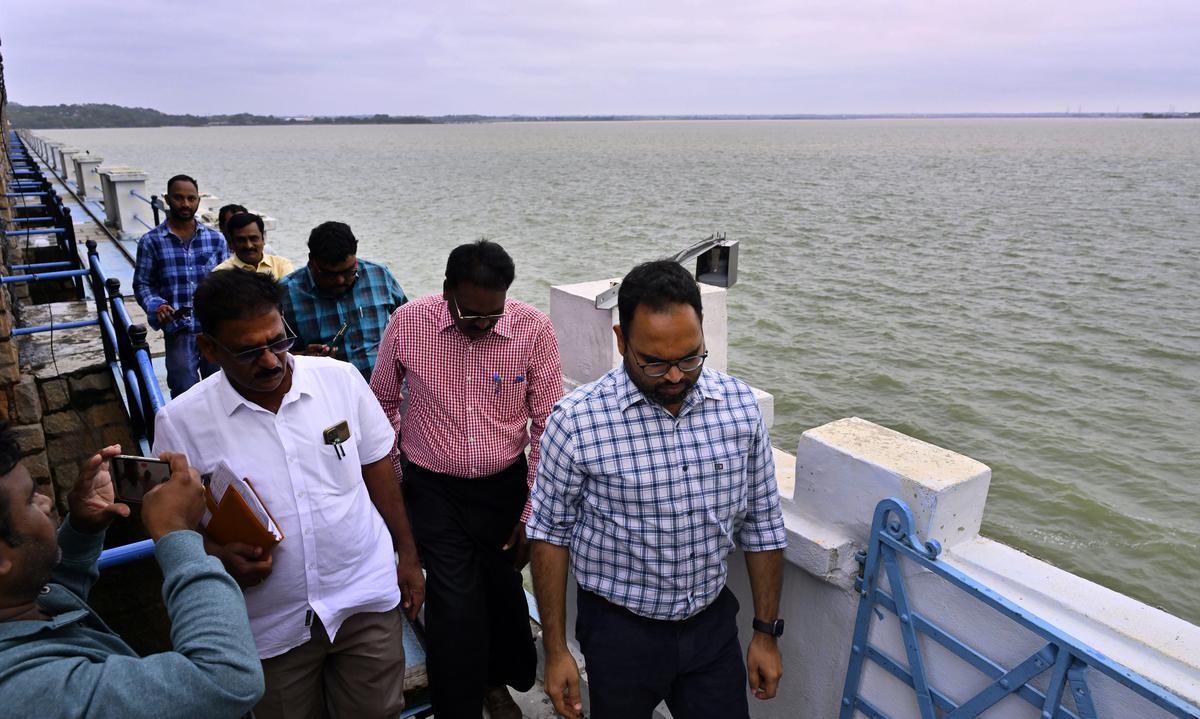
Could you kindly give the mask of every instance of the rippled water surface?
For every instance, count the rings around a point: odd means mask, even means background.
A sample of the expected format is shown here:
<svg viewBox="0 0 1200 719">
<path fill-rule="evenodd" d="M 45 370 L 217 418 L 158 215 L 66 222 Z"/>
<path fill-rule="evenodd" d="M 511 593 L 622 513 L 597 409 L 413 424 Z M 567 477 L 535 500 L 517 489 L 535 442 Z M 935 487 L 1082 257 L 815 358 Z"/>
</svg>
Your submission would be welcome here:
<svg viewBox="0 0 1200 719">
<path fill-rule="evenodd" d="M 742 241 L 740 283 L 730 292 L 731 371 L 776 395 L 775 444 L 793 451 L 801 431 L 831 420 L 857 415 L 982 460 L 994 470 L 984 533 L 1196 622 L 1200 612 L 1182 590 L 1200 586 L 1200 246 L 1200 123 L 1178 120 L 937 120 L 588 123 L 53 131 L 45 134 L 149 173 L 154 192 L 176 171 L 193 174 L 204 190 L 277 216 L 280 226 L 270 239 L 278 251 L 302 262 L 308 229 L 324 219 L 347 220 L 361 240 L 360 255 L 387 262 L 413 297 L 438 291 L 446 254 L 453 246 L 485 235 L 506 245 L 518 263 L 514 295 L 547 309 L 549 285 L 608 277 L 719 230 Z"/>
</svg>

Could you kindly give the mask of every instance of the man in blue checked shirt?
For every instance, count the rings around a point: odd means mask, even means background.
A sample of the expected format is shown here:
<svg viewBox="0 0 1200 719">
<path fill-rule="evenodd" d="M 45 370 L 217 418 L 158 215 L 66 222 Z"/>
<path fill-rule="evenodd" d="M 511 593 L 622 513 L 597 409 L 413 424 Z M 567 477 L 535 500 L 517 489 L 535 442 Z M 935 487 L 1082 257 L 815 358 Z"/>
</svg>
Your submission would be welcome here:
<svg viewBox="0 0 1200 719">
<path fill-rule="evenodd" d="M 199 206 L 198 184 L 192 177 L 180 174 L 168 180 L 165 198 L 168 209 L 167 220 L 139 239 L 133 285 L 137 300 L 145 312 L 151 326 L 164 332 L 168 386 L 173 398 L 218 369 L 200 356 L 195 339 L 199 326 L 192 313 L 192 296 L 199 281 L 228 257 L 227 243 L 220 233 L 194 219 Z"/>
<path fill-rule="evenodd" d="M 284 278 L 280 283 L 284 290 L 283 316 L 296 334 L 301 355 L 329 356 L 351 362 L 369 382 L 382 336 L 392 312 L 408 301 L 401 286 L 386 267 L 357 257 L 357 240 L 347 224 L 339 222 L 325 222 L 313 229 L 308 239 L 309 263 Z"/>
<path fill-rule="evenodd" d="M 613 328 L 624 364 L 559 401 L 545 427 L 527 534 L 533 542 L 533 575 L 544 634 L 546 691 L 560 715 L 578 718 L 582 713 L 578 668 L 567 647 L 565 633 L 565 591 L 568 566 L 579 584 L 576 636 L 588 667 L 592 719 L 646 719 L 664 699 L 675 718 L 748 719 L 747 683 L 757 699 L 774 698 L 783 667 L 776 639 L 783 633 L 778 614 L 785 535 L 768 431 L 752 391 L 745 383 L 703 365 L 706 357 L 699 289 L 689 273 L 672 260 L 640 264 L 624 278 L 619 291 L 619 325 Z M 744 549 L 753 597 L 755 631 L 743 665 L 736 623 L 738 601 L 726 586 L 727 558 L 737 542 Z"/>
</svg>

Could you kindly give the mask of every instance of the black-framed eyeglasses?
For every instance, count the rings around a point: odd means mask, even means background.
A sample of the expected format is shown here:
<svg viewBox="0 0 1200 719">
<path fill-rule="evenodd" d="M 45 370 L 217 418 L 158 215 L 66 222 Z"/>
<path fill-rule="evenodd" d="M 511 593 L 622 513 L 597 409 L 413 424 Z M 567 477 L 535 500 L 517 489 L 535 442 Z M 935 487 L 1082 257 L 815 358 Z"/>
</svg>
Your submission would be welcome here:
<svg viewBox="0 0 1200 719">
<path fill-rule="evenodd" d="M 204 333 L 213 343 L 226 352 L 230 354 L 235 364 L 250 365 L 256 362 L 264 351 L 279 354 L 286 352 L 294 346 L 297 337 L 285 320 L 284 321 L 286 336 L 282 339 L 270 344 L 238 352 L 233 351 L 221 343 L 210 333 Z"/>
<path fill-rule="evenodd" d="M 506 312 L 503 311 L 497 314 L 479 315 L 463 315 L 453 295 L 451 295 L 451 302 L 454 307 L 454 314 L 460 320 L 469 322 L 483 320 L 491 322 L 497 321 L 505 316 Z"/>
<path fill-rule="evenodd" d="M 635 359 L 635 363 L 648 377 L 662 377 L 669 373 L 671 367 L 678 367 L 682 373 L 690 373 L 699 370 L 704 364 L 709 353 L 706 350 L 703 354 L 689 356 L 676 360 L 645 363 L 640 362 Z"/>
<path fill-rule="evenodd" d="M 335 281 L 340 278 L 349 284 L 355 282 L 360 276 L 357 261 L 353 267 L 342 271 L 327 270 L 318 266 L 314 263 L 312 267 L 313 272 L 319 277 L 326 280 Z"/>
</svg>

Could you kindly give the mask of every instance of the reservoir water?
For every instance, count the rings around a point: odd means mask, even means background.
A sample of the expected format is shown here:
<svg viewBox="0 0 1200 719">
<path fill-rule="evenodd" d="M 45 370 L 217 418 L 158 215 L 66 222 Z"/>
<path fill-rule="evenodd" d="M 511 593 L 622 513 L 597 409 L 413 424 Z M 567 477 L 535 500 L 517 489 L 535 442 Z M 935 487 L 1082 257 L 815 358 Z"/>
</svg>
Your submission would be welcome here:
<svg viewBox="0 0 1200 719">
<path fill-rule="evenodd" d="M 792 452 L 803 430 L 846 415 L 862 417 L 975 458 L 994 469 L 984 534 L 1197 623 L 1200 609 L 1185 592 L 1200 586 L 1200 125 L 1187 121 L 1056 119 L 930 120 L 571 123 L 509 123 L 465 125 L 238 127 L 46 131 L 46 136 L 150 173 L 150 191 L 161 193 L 167 176 L 181 172 L 198 177 L 201 190 L 276 216 L 280 227 L 268 238 L 276 250 L 301 264 L 308 230 L 325 219 L 346 220 L 360 238 L 360 256 L 388 263 L 411 297 L 439 291 L 446 254 L 454 245 L 485 236 L 502 243 L 517 260 L 518 278 L 511 294 L 547 310 L 549 285 L 618 276 L 638 261 L 662 256 L 718 230 L 741 242 L 740 282 L 729 294 L 731 371 L 777 397 L 773 443 Z"/>
</svg>

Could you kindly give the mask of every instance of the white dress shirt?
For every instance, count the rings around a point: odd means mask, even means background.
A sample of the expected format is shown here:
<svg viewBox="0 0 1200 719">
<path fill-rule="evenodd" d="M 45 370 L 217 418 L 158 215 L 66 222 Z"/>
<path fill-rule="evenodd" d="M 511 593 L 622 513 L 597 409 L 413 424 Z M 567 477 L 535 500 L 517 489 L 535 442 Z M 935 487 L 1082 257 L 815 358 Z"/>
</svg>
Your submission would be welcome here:
<svg viewBox="0 0 1200 719">
<path fill-rule="evenodd" d="M 243 399 L 221 371 L 205 379 L 169 403 L 156 416 L 154 452 L 173 451 L 185 453 L 191 465 L 206 474 L 224 460 L 237 475 L 249 479 L 286 538 L 273 550 L 273 571 L 263 583 L 245 590 L 246 604 L 260 659 L 280 655 L 310 640 L 311 611 L 316 612 L 332 641 L 344 621 L 358 612 L 384 612 L 396 607 L 400 600 L 391 535 L 371 500 L 360 467 L 387 457 L 396 439 L 391 425 L 360 373 L 350 364 L 328 358 L 288 356 L 293 370 L 292 385 L 276 414 Z M 345 456 L 324 441 L 324 430 L 344 420 L 349 425 L 350 439 L 341 445 Z"/>
</svg>

